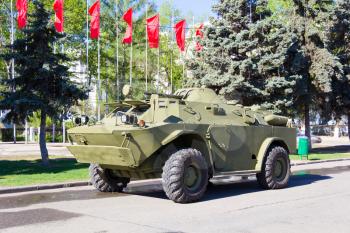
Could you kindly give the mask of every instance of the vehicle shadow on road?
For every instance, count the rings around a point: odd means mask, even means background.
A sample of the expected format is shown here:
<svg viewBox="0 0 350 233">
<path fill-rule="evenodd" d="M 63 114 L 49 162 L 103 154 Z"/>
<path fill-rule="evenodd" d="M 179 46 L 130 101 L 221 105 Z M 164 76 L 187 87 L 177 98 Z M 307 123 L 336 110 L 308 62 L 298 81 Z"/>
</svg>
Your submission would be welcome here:
<svg viewBox="0 0 350 233">
<path fill-rule="evenodd" d="M 136 195 L 153 198 L 164 199 L 168 199 L 162 189 L 162 185 L 160 180 L 149 182 L 143 182 L 131 184 L 125 191 L 124 193 L 100 193 L 99 191 L 90 189 L 86 190 L 65 190 L 53 192 L 31 193 L 13 196 L 7 197 L 9 196 L 0 197 L 0 209 L 9 209 L 28 206 L 41 203 L 47 203 L 67 201 L 102 199 L 109 198 L 112 200 L 116 198 L 120 198 L 131 195 Z M 226 180 L 220 180 L 208 186 L 208 190 L 200 202 L 210 201 L 235 196 L 264 191 L 259 186 L 255 180 L 234 181 Z M 291 177 L 289 188 L 293 188 L 307 185 L 332 178 L 332 177 L 324 175 L 306 174 L 299 174 Z"/>
<path fill-rule="evenodd" d="M 258 184 L 256 180 L 251 180 L 235 181 L 233 182 L 229 180 L 227 181 L 218 181 L 213 184 L 212 183 L 209 185 L 206 193 L 200 202 L 208 201 L 235 196 L 264 191 Z M 325 175 L 303 174 L 291 176 L 290 182 L 288 188 L 293 188 L 311 184 L 317 182 L 333 178 Z M 130 190 L 130 192 L 127 192 L 128 194 L 145 196 L 150 197 L 163 199 L 167 199 L 166 195 L 161 189 L 161 184 L 159 184 L 159 190 L 154 190 L 151 192 L 146 192 L 135 190 Z"/>
</svg>

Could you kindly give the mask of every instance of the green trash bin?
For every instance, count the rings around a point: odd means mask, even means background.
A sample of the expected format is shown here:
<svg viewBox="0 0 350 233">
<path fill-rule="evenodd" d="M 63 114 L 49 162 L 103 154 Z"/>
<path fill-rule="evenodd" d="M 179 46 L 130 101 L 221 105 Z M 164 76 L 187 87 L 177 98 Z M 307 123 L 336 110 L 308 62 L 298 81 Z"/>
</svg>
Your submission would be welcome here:
<svg viewBox="0 0 350 233">
<path fill-rule="evenodd" d="M 307 157 L 308 160 L 309 148 L 309 141 L 308 137 L 304 136 L 302 137 L 300 137 L 298 141 L 298 154 L 300 157 L 301 160 L 302 158 L 303 157 Z"/>
</svg>

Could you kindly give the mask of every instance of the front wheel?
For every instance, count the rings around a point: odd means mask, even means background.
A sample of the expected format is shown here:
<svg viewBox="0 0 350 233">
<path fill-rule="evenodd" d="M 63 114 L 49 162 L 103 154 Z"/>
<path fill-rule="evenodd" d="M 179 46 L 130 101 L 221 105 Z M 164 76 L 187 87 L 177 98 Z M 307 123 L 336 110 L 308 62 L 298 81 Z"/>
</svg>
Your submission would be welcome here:
<svg viewBox="0 0 350 233">
<path fill-rule="evenodd" d="M 177 152 L 170 156 L 163 168 L 162 181 L 163 188 L 168 198 L 173 201 L 177 203 L 189 203 L 197 201 L 201 199 L 205 192 L 208 184 L 208 167 L 205 159 L 199 151 L 194 149 L 185 149 Z"/>
<path fill-rule="evenodd" d="M 92 185 L 98 190 L 101 192 L 122 192 L 123 190 L 127 185 L 130 181 L 130 179 L 129 178 L 121 177 L 114 175 L 112 170 L 106 169 L 101 168 L 99 165 L 95 164 L 91 164 L 89 168 L 89 171 Z"/>
<path fill-rule="evenodd" d="M 283 147 L 275 146 L 269 150 L 267 156 L 264 161 L 261 173 L 257 174 L 257 179 L 260 186 L 265 189 L 281 189 L 287 187 L 291 175 L 290 166 L 290 161 L 288 153 Z"/>
</svg>

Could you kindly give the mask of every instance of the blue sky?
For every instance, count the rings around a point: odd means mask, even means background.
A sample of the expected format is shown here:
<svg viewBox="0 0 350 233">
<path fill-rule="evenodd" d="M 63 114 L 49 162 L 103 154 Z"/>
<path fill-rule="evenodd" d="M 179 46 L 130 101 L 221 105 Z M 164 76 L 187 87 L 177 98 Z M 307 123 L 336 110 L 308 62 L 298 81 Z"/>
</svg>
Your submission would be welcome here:
<svg viewBox="0 0 350 233">
<path fill-rule="evenodd" d="M 211 13 L 211 6 L 214 2 L 215 4 L 215 0 L 173 0 L 174 3 L 177 8 L 181 10 L 182 13 L 186 15 L 187 13 L 191 12 L 196 16 L 210 15 Z M 157 0 L 156 2 L 160 4 L 165 0 Z"/>
</svg>

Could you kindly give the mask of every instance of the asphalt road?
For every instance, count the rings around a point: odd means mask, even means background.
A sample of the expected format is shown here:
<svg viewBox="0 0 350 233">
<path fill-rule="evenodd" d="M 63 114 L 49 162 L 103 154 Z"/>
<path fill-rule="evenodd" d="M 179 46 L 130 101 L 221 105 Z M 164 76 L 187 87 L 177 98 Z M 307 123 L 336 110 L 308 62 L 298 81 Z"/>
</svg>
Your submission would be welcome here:
<svg viewBox="0 0 350 233">
<path fill-rule="evenodd" d="M 178 232 L 234 232 L 251 233 L 256 232 L 267 233 L 294 232 L 313 233 L 327 232 L 346 233 L 350 232 L 350 161 L 300 166 L 293 168 L 295 174 L 292 178 L 288 189 L 273 191 L 262 191 L 253 180 L 229 183 L 227 180 L 210 187 L 203 200 L 197 203 L 182 205 L 167 200 L 158 181 L 135 183 L 123 194 L 107 194 L 99 193 L 90 187 L 33 192 L 0 196 L 0 232 L 23 232 L 27 233 L 38 232 L 52 233 L 73 232 L 94 232 L 98 233 L 111 232 L 153 232 L 173 233 Z"/>
</svg>

